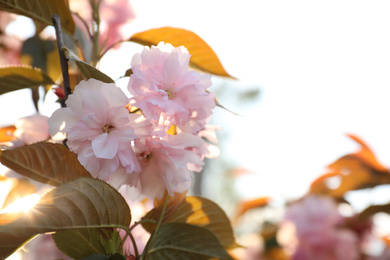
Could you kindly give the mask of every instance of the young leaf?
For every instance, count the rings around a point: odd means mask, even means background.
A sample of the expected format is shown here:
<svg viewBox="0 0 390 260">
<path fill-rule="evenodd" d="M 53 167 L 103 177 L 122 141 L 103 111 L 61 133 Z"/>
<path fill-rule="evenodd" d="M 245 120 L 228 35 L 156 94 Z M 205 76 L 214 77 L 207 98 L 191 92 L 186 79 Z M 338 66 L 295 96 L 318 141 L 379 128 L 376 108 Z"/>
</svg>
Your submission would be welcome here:
<svg viewBox="0 0 390 260">
<path fill-rule="evenodd" d="M 214 234 L 208 230 L 200 227 L 182 223 L 169 223 L 165 224 L 162 224 L 159 229 L 146 252 L 145 251 L 146 259 L 152 260 L 179 259 L 184 260 L 195 259 L 199 260 L 208 259 L 232 259 L 220 243 Z"/>
<path fill-rule="evenodd" d="M 45 194 L 38 203 L 31 209 L 23 214 L 16 220 L 6 225 L 0 226 L 0 232 L 11 233 L 15 235 L 34 234 L 84 228 L 106 228 L 110 227 L 115 228 L 119 226 L 128 227 L 131 220 L 130 210 L 126 202 L 119 192 L 108 184 L 100 180 L 91 178 L 79 178 L 77 180 L 67 183 L 56 188 Z"/>
<path fill-rule="evenodd" d="M 27 66 L 9 66 L 5 67 L 0 67 L 0 94 L 8 93 L 9 92 L 26 88 L 36 88 L 43 85 L 53 85 L 54 83 L 52 79 L 46 74 L 39 69 Z"/>
<path fill-rule="evenodd" d="M 224 247 L 229 248 L 237 246 L 229 218 L 228 218 L 223 210 L 215 203 L 205 198 L 193 196 L 193 197 L 190 196 L 185 198 L 185 199 L 171 216 L 162 223 L 185 223 L 198 226 L 207 229 L 213 233 Z M 144 218 L 145 219 L 152 219 L 157 221 L 155 211 L 160 211 L 157 207 L 148 212 Z M 151 223 L 144 223 L 143 226 L 148 232 L 152 232 L 156 226 Z"/>
<path fill-rule="evenodd" d="M 107 83 L 116 83 L 111 78 L 99 70 L 83 61 L 74 53 L 70 50 L 66 48 L 64 48 L 66 58 L 69 60 L 72 60 L 76 62 L 76 64 L 82 73 L 85 77 L 87 79 L 93 78 L 101 81 Z"/>
<path fill-rule="evenodd" d="M 212 49 L 203 39 L 196 34 L 190 31 L 184 29 L 168 27 L 161 27 L 163 28 L 152 29 L 134 34 L 129 40 L 133 42 L 148 46 L 155 45 L 162 41 L 169 43 L 176 47 L 182 46 L 186 47 L 191 55 L 190 64 L 205 72 L 216 75 L 233 78 L 226 72 L 214 51 Z"/>
<path fill-rule="evenodd" d="M 91 176 L 87 170 L 80 164 L 75 154 L 71 152 L 66 148 L 63 145 L 43 142 L 2 151 L 0 151 L 0 162 L 4 165 L 21 174 L 27 177 L 40 182 L 49 184 L 54 186 L 58 186 L 63 183 L 74 180 L 81 177 L 89 177 Z"/>
<path fill-rule="evenodd" d="M 54 13 L 60 16 L 63 29 L 71 35 L 73 35 L 75 28 L 75 24 L 71 14 L 70 10 L 65 1 L 37 0 L 33 1 L 29 0 L 0 0 L 0 10 L 2 10 L 26 16 L 43 23 L 48 25 L 52 25 L 52 17 Z"/>
</svg>

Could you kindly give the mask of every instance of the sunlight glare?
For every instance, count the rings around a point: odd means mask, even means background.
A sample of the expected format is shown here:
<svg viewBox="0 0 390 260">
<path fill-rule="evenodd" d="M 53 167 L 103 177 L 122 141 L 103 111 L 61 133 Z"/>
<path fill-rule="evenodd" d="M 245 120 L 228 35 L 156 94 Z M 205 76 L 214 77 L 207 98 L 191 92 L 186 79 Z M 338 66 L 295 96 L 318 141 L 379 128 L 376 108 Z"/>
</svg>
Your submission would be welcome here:
<svg viewBox="0 0 390 260">
<path fill-rule="evenodd" d="M 40 196 L 37 194 L 31 194 L 18 200 L 6 207 L 0 211 L 0 214 L 9 213 L 14 213 L 23 211 L 26 212 L 36 205 L 39 201 L 40 200 Z"/>
</svg>

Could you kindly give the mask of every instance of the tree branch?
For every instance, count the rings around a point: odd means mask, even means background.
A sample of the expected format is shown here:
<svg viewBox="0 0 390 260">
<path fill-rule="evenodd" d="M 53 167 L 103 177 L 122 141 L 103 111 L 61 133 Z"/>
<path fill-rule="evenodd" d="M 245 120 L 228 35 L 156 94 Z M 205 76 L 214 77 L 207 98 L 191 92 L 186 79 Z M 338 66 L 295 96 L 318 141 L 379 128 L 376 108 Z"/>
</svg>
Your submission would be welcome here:
<svg viewBox="0 0 390 260">
<path fill-rule="evenodd" d="M 63 79 L 63 84 L 65 96 L 65 102 L 67 99 L 69 94 L 71 94 L 70 82 L 69 78 L 68 67 L 67 59 L 66 58 L 63 50 L 62 49 L 64 46 L 64 42 L 61 27 L 60 17 L 58 15 L 54 14 L 52 18 L 54 29 L 55 27 L 57 45 L 59 53 L 61 68 Z M 66 106 L 64 102 L 64 106 Z"/>
</svg>

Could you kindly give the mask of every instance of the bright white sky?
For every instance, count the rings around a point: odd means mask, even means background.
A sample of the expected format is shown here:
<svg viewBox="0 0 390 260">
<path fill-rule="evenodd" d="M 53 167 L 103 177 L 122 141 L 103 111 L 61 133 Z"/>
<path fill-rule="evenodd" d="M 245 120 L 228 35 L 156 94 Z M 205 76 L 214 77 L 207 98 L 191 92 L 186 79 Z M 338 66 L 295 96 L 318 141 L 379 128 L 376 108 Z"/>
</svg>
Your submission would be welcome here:
<svg viewBox="0 0 390 260">
<path fill-rule="evenodd" d="M 243 197 L 271 196 L 298 197 L 304 193 L 313 179 L 325 172 L 325 166 L 344 154 L 352 152 L 358 147 L 343 134 L 350 133 L 359 136 L 370 145 L 385 165 L 390 165 L 390 125 L 388 117 L 390 109 L 390 1 L 329 0 L 325 1 L 308 0 L 238 1 L 207 0 L 189 1 L 155 1 L 133 0 L 133 5 L 138 17 L 128 28 L 131 33 L 162 26 L 171 26 L 189 29 L 201 36 L 216 52 L 228 72 L 240 80 L 228 82 L 229 87 L 233 89 L 258 86 L 261 92 L 259 103 L 246 106 L 233 102 L 231 98 L 220 100 L 223 105 L 245 117 L 238 117 L 218 109 L 215 114 L 215 121 L 229 131 L 230 139 L 222 151 L 222 156 L 227 160 L 237 161 L 236 165 L 252 170 L 256 174 L 243 178 L 237 185 Z M 132 53 L 127 56 L 117 54 L 113 59 L 120 69 L 112 71 L 112 63 L 102 64 L 101 69 L 114 78 L 120 77 L 129 66 Z M 12 103 L 11 95 L 0 98 L 0 108 L 4 111 L 9 111 L 8 106 L 12 105 L 22 113 L 22 108 Z M 222 84 L 220 79 L 215 78 L 216 84 Z M 0 123 L 8 122 L 4 116 Z"/>
</svg>

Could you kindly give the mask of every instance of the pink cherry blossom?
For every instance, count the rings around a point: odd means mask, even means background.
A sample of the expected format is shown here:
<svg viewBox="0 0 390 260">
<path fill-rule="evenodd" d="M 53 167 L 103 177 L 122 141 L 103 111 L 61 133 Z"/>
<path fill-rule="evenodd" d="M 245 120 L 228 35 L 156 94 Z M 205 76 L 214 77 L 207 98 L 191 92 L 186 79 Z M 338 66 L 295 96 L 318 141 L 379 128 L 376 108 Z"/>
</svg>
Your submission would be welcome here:
<svg viewBox="0 0 390 260">
<path fill-rule="evenodd" d="M 201 166 L 203 163 L 198 155 L 189 149 L 196 147 L 202 144 L 202 139 L 196 136 L 185 133 L 176 135 L 168 135 L 163 138 L 150 136 L 150 137 L 135 140 L 135 151 L 140 162 L 142 170 L 138 173 L 134 173 L 130 175 L 124 175 L 123 173 L 117 172 L 112 175 L 109 181 L 112 185 L 120 190 L 125 196 L 134 201 L 143 199 L 145 197 L 152 201 L 156 198 L 161 199 L 166 190 L 171 197 L 176 193 L 182 193 L 186 191 L 190 188 L 191 182 L 190 172 L 187 166 L 190 163 Z M 121 186 L 124 182 L 126 184 Z"/>
<path fill-rule="evenodd" d="M 67 144 L 70 150 L 76 153 L 81 164 L 94 176 L 106 180 L 109 175 L 121 167 L 125 168 L 126 172 L 140 171 L 140 166 L 134 153 L 132 147 L 131 142 L 135 139 L 148 133 L 149 123 L 145 121 L 143 117 L 139 115 L 130 114 L 126 107 L 128 103 L 128 99 L 124 93 L 114 84 L 107 84 L 94 79 L 90 79 L 87 81 L 82 81 L 76 86 L 73 94 L 69 96 L 66 102 L 67 107 L 55 111 L 49 121 L 50 128 L 49 129 L 51 135 L 54 136 L 59 132 L 65 133 L 68 140 Z"/>
<path fill-rule="evenodd" d="M 0 65 L 7 65 L 14 64 L 12 65 L 20 64 L 20 52 L 22 45 L 22 40 L 16 35 L 8 33 L 5 33 L 7 25 L 13 21 L 17 18 L 17 15 L 4 11 L 0 11 Z"/>
<path fill-rule="evenodd" d="M 215 130 L 220 130 L 220 127 L 216 126 L 206 125 L 204 130 L 200 131 L 198 135 L 204 139 L 204 140 L 201 146 L 193 148 L 192 150 L 196 153 L 197 153 L 203 162 L 204 157 L 205 158 L 213 159 L 218 157 L 220 153 L 220 149 L 215 145 L 218 141 L 217 137 L 215 133 Z M 189 163 L 188 167 L 192 171 L 199 172 L 204 168 L 201 166 L 197 165 Z"/>
<path fill-rule="evenodd" d="M 99 48 L 102 52 L 108 47 L 119 41 L 131 37 L 122 29 L 125 25 L 135 18 L 135 12 L 130 4 L 130 0 L 101 0 L 99 7 L 100 28 L 99 35 Z M 99 1 L 93 0 L 94 1 L 86 0 L 70 0 L 70 8 L 73 12 L 78 14 L 78 16 L 74 15 L 74 19 L 78 27 L 88 34 L 92 31 L 93 26 L 92 11 L 91 3 L 97 6 Z M 85 28 L 85 23 L 89 28 Z M 83 21 L 80 20 L 81 17 Z"/>
<path fill-rule="evenodd" d="M 165 130 L 169 129 L 171 125 L 175 125 L 185 132 L 195 134 L 204 129 L 207 119 L 212 113 L 212 109 L 215 107 L 214 94 L 207 92 L 207 88 L 211 86 L 211 76 L 194 71 L 188 69 L 190 56 L 187 50 L 183 47 L 174 48 L 171 44 L 166 44 L 162 42 L 157 46 L 147 47 L 140 53 L 134 55 L 131 63 L 132 67 L 133 73 L 130 77 L 128 88 L 133 97 L 131 103 L 142 110 L 143 114 L 156 126 L 163 126 Z"/>
<path fill-rule="evenodd" d="M 344 219 L 338 211 L 336 203 L 331 198 L 316 196 L 309 196 L 293 204 L 287 209 L 284 223 L 281 228 L 281 233 L 288 230 L 287 234 L 281 234 L 278 236 L 283 237 L 280 242 L 285 245 L 288 249 L 292 251 L 292 260 L 309 260 L 313 259 L 322 260 L 355 260 L 359 259 L 359 240 L 357 235 L 352 230 L 340 227 Z"/>
<path fill-rule="evenodd" d="M 13 134 L 17 140 L 12 142 L 14 147 L 31 144 L 36 142 L 48 140 L 50 137 L 48 129 L 49 129 L 48 121 L 48 117 L 38 114 L 33 115 L 18 119 L 15 124 L 16 129 Z"/>
<path fill-rule="evenodd" d="M 126 35 L 126 33 L 122 30 L 124 25 L 128 23 L 135 18 L 135 13 L 130 4 L 130 0 L 106 0 L 102 2 L 100 8 L 101 27 L 100 36 L 100 46 L 104 49 L 121 40 L 126 39 L 123 37 L 128 37 L 131 35 Z"/>
</svg>

